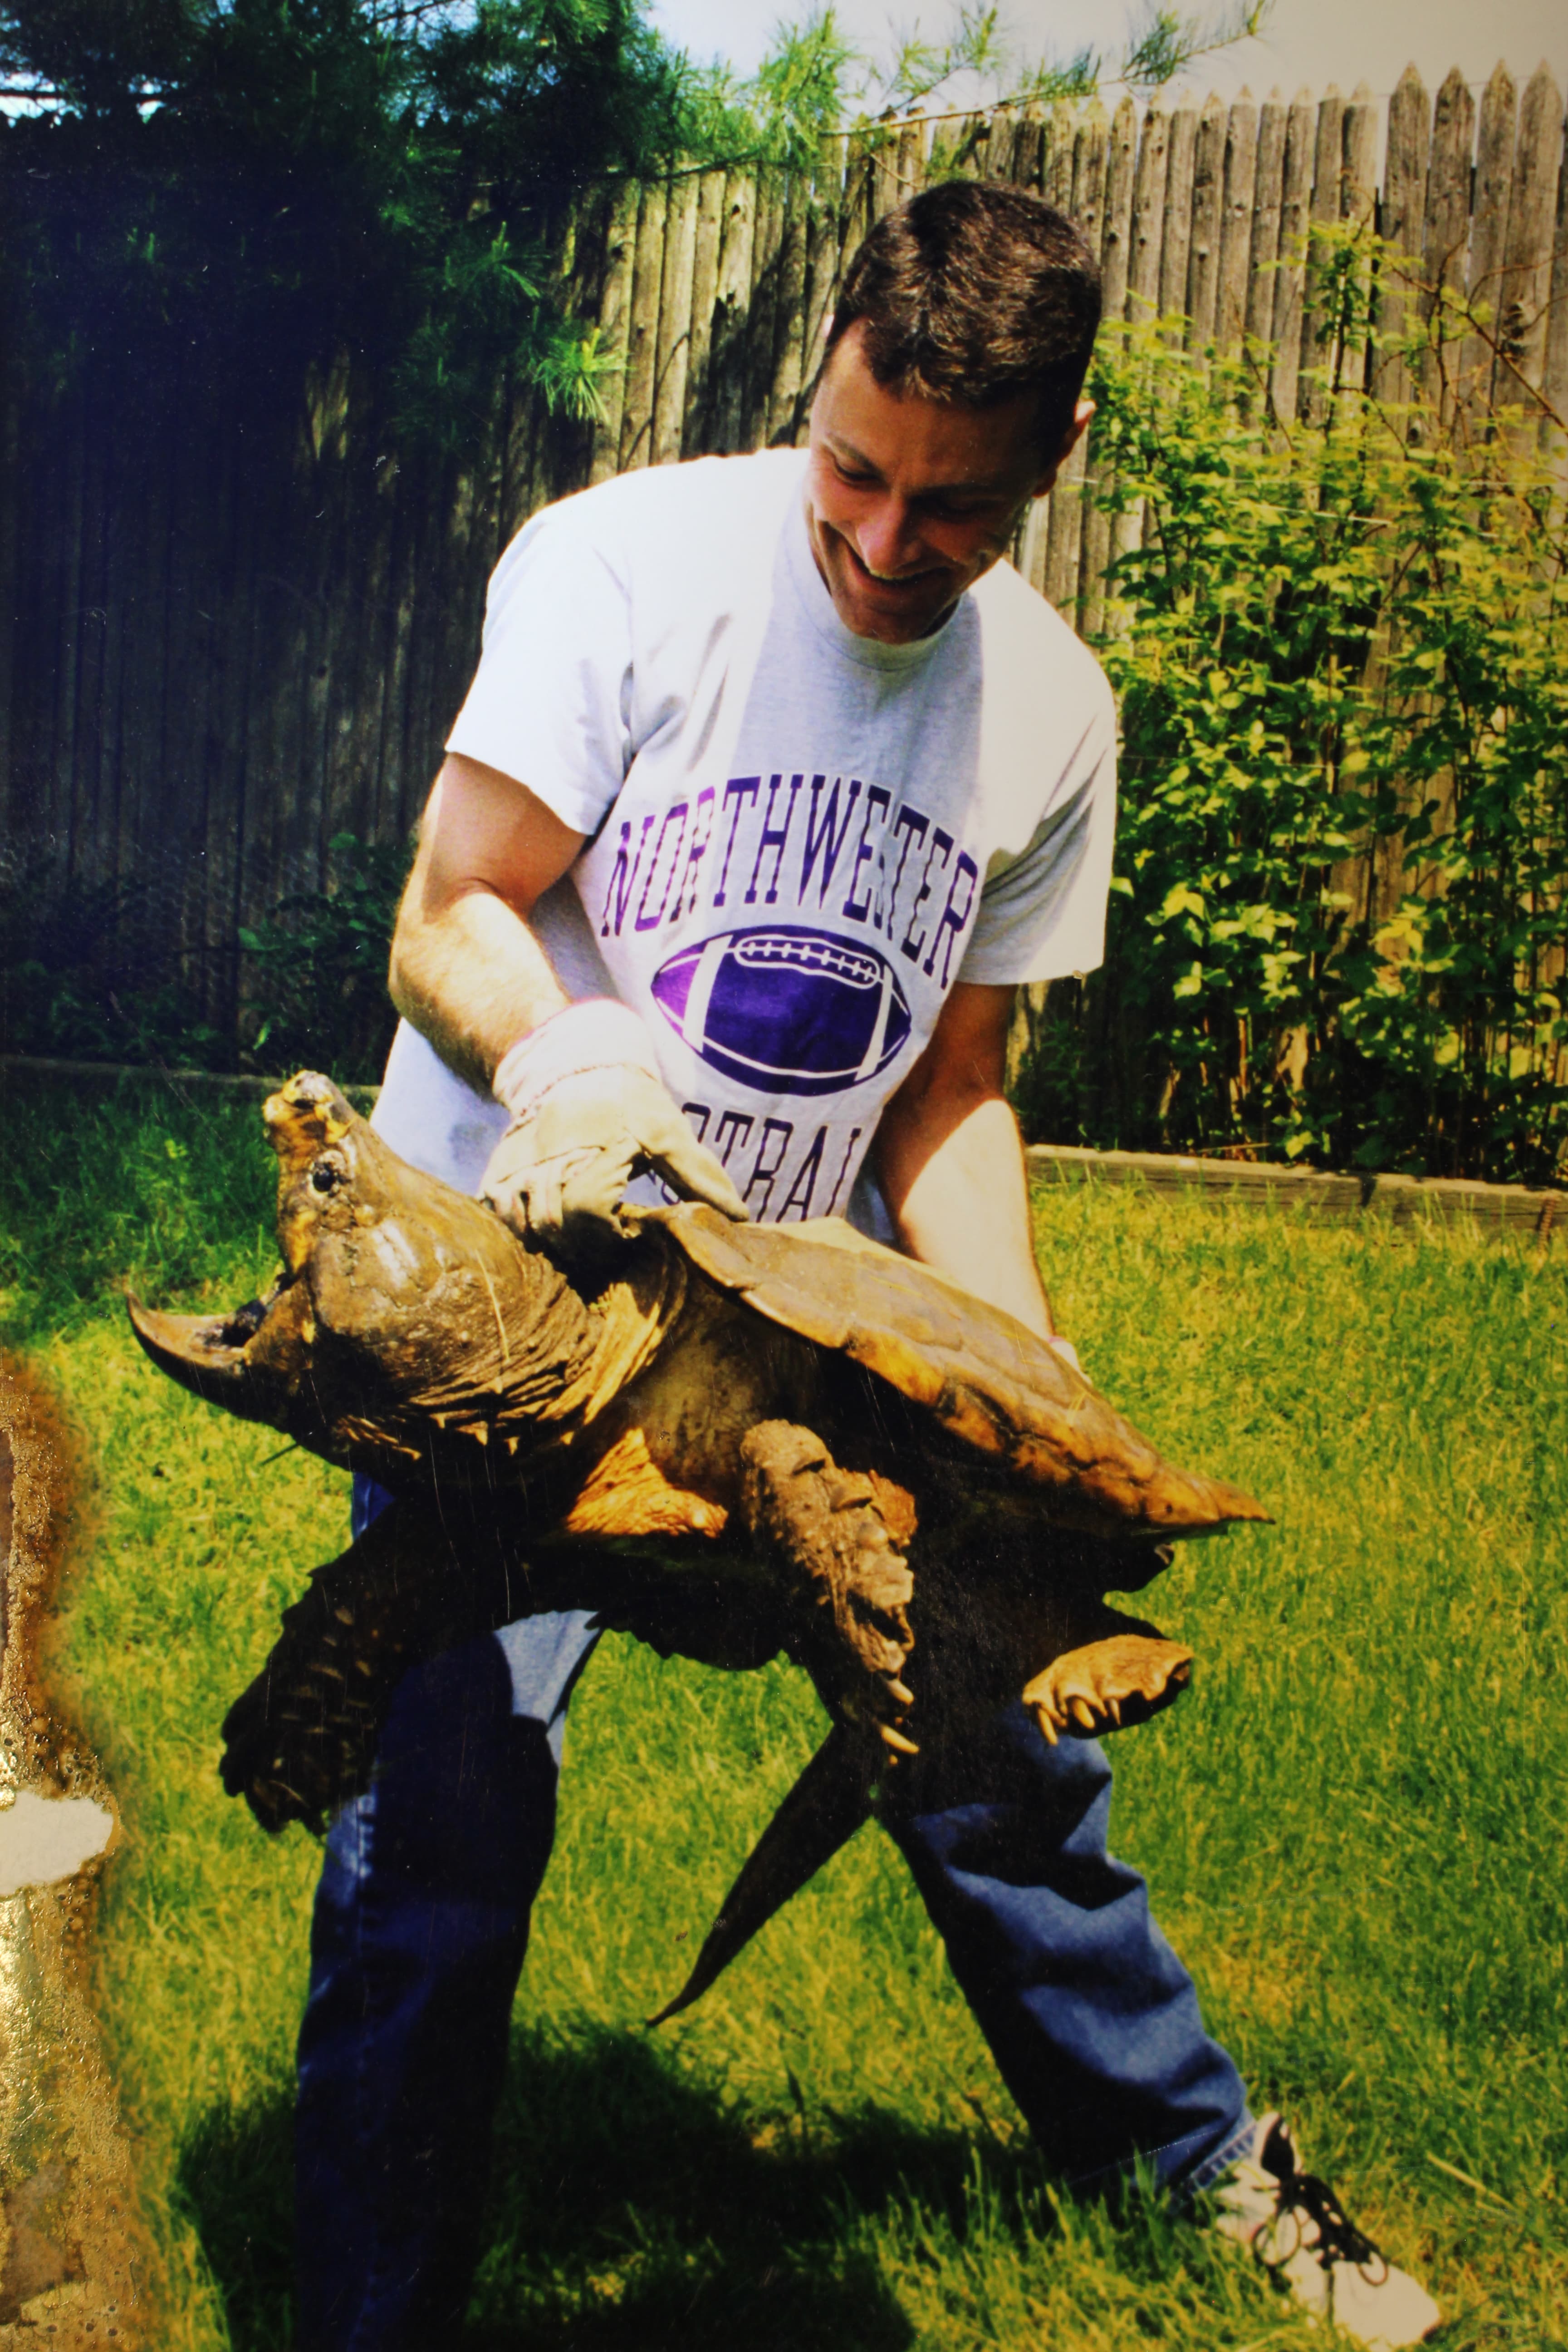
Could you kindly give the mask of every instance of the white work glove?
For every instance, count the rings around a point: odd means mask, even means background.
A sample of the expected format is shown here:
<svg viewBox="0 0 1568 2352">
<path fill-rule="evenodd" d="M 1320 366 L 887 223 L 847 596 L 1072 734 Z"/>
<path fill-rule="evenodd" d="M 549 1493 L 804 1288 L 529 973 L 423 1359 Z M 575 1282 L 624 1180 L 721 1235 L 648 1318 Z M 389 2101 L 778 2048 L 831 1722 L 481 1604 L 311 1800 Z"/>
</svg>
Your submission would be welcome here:
<svg viewBox="0 0 1568 2352">
<path fill-rule="evenodd" d="M 480 1195 L 521 1239 L 573 1256 L 596 1256 L 630 1231 L 621 1213 L 624 1193 L 634 1176 L 650 1169 L 679 1194 L 709 1202 L 733 1220 L 746 1220 L 747 1208 L 717 1159 L 700 1143 L 660 1081 L 651 1040 L 643 1021 L 628 1007 L 609 1000 L 589 1000 L 567 1007 L 511 1047 L 497 1069 L 492 1090 L 512 1116 L 486 1168 Z"/>
</svg>

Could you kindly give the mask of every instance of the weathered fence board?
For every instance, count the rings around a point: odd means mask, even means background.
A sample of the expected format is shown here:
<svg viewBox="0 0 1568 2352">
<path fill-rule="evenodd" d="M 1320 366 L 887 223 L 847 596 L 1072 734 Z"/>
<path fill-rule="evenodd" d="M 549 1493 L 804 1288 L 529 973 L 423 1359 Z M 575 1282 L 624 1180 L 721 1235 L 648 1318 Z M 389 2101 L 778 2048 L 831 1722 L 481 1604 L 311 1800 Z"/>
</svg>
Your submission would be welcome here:
<svg viewBox="0 0 1568 2352">
<path fill-rule="evenodd" d="M 651 462 L 657 387 L 658 346 L 668 221 L 668 190 L 664 184 L 654 184 L 643 191 L 637 234 L 617 471 L 643 467 Z"/>
<path fill-rule="evenodd" d="M 1214 341 L 1217 316 L 1220 249 L 1223 211 L 1226 112 L 1217 97 L 1210 96 L 1200 115 L 1194 153 L 1189 260 L 1185 302 L 1190 342 L 1200 347 Z"/>
<path fill-rule="evenodd" d="M 617 469 L 623 436 L 634 289 L 637 221 L 640 210 L 640 190 L 629 184 L 616 192 L 606 234 L 604 289 L 599 310 L 601 345 L 610 370 L 603 383 L 604 414 L 595 435 L 590 480 L 595 482 L 612 478 Z"/>
<path fill-rule="evenodd" d="M 1246 329 L 1258 157 L 1258 117 L 1248 92 L 1230 108 L 1226 121 L 1215 331 L 1220 348 L 1232 352 L 1240 345 Z"/>
<path fill-rule="evenodd" d="M 663 273 L 658 327 L 651 458 L 656 465 L 678 460 L 682 451 L 686 389 L 690 353 L 696 238 L 700 189 L 697 175 L 689 173 L 672 183 L 668 197 L 669 233 Z"/>
<path fill-rule="evenodd" d="M 1522 392 L 1542 384 L 1552 271 L 1552 247 L 1563 146 L 1562 104 L 1552 79 L 1543 64 L 1531 78 L 1521 105 L 1498 314 L 1500 353 L 1495 389 L 1499 402 L 1510 403 Z"/>
<path fill-rule="evenodd" d="M 725 211 L 726 174 L 721 169 L 710 169 L 700 175 L 693 268 L 689 359 L 683 410 L 681 454 L 686 457 L 697 456 L 703 445 L 703 422 L 710 403 L 711 351 Z"/>
<path fill-rule="evenodd" d="M 583 190 L 549 229 L 552 290 L 597 336 L 604 415 L 591 425 L 553 415 L 525 383 L 499 392 L 491 437 L 458 461 L 378 446 L 375 404 L 343 360 L 326 355 L 305 387 L 258 386 L 242 415 L 222 407 L 186 356 L 130 398 L 110 367 L 88 367 L 68 394 L 10 378 L 0 404 L 0 833 L 12 863 L 50 848 L 80 888 L 126 892 L 144 932 L 197 960 L 213 1019 L 232 1021 L 237 984 L 236 932 L 289 891 L 320 887 L 332 834 L 395 837 L 412 824 L 471 667 L 494 555 L 537 507 L 623 468 L 801 437 L 844 265 L 872 220 L 922 185 L 932 162 L 1036 188 L 1079 220 L 1102 263 L 1108 318 L 1166 316 L 1192 347 L 1273 343 L 1269 394 L 1283 418 L 1321 413 L 1322 367 L 1357 383 L 1365 350 L 1334 351 L 1321 305 L 1331 225 L 1366 223 L 1409 257 L 1374 289 L 1384 334 L 1427 315 L 1439 286 L 1483 303 L 1492 323 L 1467 341 L 1445 398 L 1542 394 L 1561 419 L 1568 401 L 1568 204 L 1562 93 L 1542 67 L 1523 89 L 1500 66 L 1479 104 L 1456 70 L 1431 100 L 1412 68 L 1381 112 L 1365 92 L 1135 105 L 1059 104 L 826 138 L 810 172 L 752 173 L 712 168 Z M 1020 534 L 1016 560 L 1088 634 L 1104 625 L 1106 566 L 1137 537 L 1140 517 L 1103 511 L 1091 438 Z M 1409 389 L 1401 362 L 1385 358 L 1375 388 L 1395 401 Z"/>
<path fill-rule="evenodd" d="M 1483 94 L 1472 196 L 1470 246 L 1467 289 L 1472 304 L 1497 315 L 1506 245 L 1515 146 L 1517 102 L 1514 81 L 1500 61 Z M 1490 396 L 1494 362 L 1493 342 L 1488 336 L 1468 337 L 1460 352 L 1460 402 L 1477 404 Z"/>
<path fill-rule="evenodd" d="M 1559 171 L 1557 200 L 1552 240 L 1553 257 L 1551 280 L 1550 310 L 1545 338 L 1544 396 L 1557 421 L 1552 428 L 1561 437 L 1568 410 L 1568 121 L 1563 122 L 1564 158 Z"/>
<path fill-rule="evenodd" d="M 1128 315 L 1133 317 L 1158 310 L 1160 269 L 1170 143 L 1169 118 L 1152 105 L 1145 115 L 1135 175 L 1129 286 Z"/>
<path fill-rule="evenodd" d="M 1329 246 L 1321 234 L 1310 234 L 1308 242 L 1308 271 L 1303 310 L 1301 364 L 1305 378 L 1300 395 L 1301 413 L 1314 422 L 1322 416 L 1327 400 L 1322 377 L 1332 367 L 1332 314 L 1329 293 Z M 1344 122 L 1344 103 L 1337 87 L 1331 85 L 1317 107 L 1309 215 L 1312 232 L 1338 224 L 1341 215 Z"/>
<path fill-rule="evenodd" d="M 1344 111 L 1342 140 L 1341 217 L 1342 223 L 1370 230 L 1375 227 L 1377 214 L 1376 168 L 1379 131 L 1376 111 L 1365 83 L 1359 84 Z M 1335 339 L 1334 376 L 1337 383 L 1358 390 L 1364 385 L 1367 352 L 1364 331 L 1357 337 Z M 1362 275 L 1370 280 L 1370 260 Z"/>
<path fill-rule="evenodd" d="M 1185 307 L 1190 265 L 1198 116 L 1191 106 L 1179 106 L 1172 115 L 1169 133 L 1159 287 L 1159 308 L 1163 315 L 1180 314 Z"/>
<path fill-rule="evenodd" d="M 742 446 L 747 355 L 743 330 L 750 301 L 757 191 L 750 176 L 732 173 L 727 178 L 722 244 L 710 356 L 711 392 L 706 428 L 708 447 L 727 453 Z"/>
<path fill-rule="evenodd" d="M 1308 93 L 1301 91 L 1293 100 L 1288 113 L 1283 156 L 1279 237 L 1271 337 L 1274 352 L 1270 375 L 1270 396 L 1279 414 L 1289 418 L 1296 415 L 1305 328 L 1306 266 L 1315 140 L 1315 110 Z"/>
<path fill-rule="evenodd" d="M 1121 320 L 1127 315 L 1132 256 L 1132 227 L 1138 154 L 1137 113 L 1130 98 L 1122 99 L 1108 131 L 1100 254 L 1104 313 L 1108 320 Z M 1092 639 L 1103 627 L 1106 572 L 1114 551 L 1115 530 L 1123 519 L 1096 501 L 1097 473 L 1086 452 L 1086 509 L 1083 530 L 1080 628 Z M 1033 579 L 1029 563 L 1020 561 L 1020 568 Z"/>
<path fill-rule="evenodd" d="M 1276 89 L 1260 107 L 1254 171 L 1254 212 L 1249 243 L 1244 331 L 1247 337 L 1261 343 L 1271 340 L 1280 247 L 1288 110 Z"/>
<path fill-rule="evenodd" d="M 1413 66 L 1406 68 L 1390 101 L 1380 228 L 1390 247 L 1419 267 L 1431 140 L 1430 113 L 1425 88 Z M 1384 336 L 1393 342 L 1403 333 L 1411 316 L 1411 272 L 1396 268 L 1385 272 L 1380 290 L 1379 325 Z M 1382 398 L 1396 403 L 1409 397 L 1408 369 L 1403 358 L 1391 350 L 1380 360 L 1375 386 Z"/>
</svg>

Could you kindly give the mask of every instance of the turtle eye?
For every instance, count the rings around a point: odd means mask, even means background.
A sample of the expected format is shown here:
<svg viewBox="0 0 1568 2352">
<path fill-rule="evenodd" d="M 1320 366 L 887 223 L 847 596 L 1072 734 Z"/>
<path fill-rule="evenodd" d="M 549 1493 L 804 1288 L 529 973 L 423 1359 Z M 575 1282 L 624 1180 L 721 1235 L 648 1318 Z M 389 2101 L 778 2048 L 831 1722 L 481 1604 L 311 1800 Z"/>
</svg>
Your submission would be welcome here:
<svg viewBox="0 0 1568 2352">
<path fill-rule="evenodd" d="M 321 1193 L 330 1192 L 340 1181 L 340 1172 L 336 1167 L 325 1160 L 319 1160 L 311 1169 L 310 1181 L 313 1189 Z"/>
</svg>

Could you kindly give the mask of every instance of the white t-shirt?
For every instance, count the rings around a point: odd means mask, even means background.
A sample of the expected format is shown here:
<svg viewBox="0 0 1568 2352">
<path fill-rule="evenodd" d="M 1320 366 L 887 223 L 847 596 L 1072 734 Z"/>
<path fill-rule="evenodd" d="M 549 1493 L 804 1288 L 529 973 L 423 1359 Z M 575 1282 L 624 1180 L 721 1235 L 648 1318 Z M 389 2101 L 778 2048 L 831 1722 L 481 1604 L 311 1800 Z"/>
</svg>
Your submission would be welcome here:
<svg viewBox="0 0 1568 2352">
<path fill-rule="evenodd" d="M 843 626 L 812 559 L 804 512 L 805 452 L 783 451 L 637 471 L 567 499 L 535 516 L 501 557 L 489 586 L 481 661 L 447 747 L 521 781 L 567 825 L 591 836 L 568 875 L 538 902 L 534 925 L 569 996 L 617 996 L 646 1019 L 671 1095 L 764 1222 L 842 1213 L 885 1103 L 924 1047 L 954 980 L 1016 984 L 1089 970 L 1100 961 L 1114 824 L 1114 710 L 1104 673 L 1067 625 L 1005 564 L 989 571 L 932 635 L 902 646 L 862 639 Z M 424 1039 L 404 1024 L 394 1045 L 375 1124 L 406 1157 L 472 1192 L 507 1114 L 450 1073 Z"/>
</svg>

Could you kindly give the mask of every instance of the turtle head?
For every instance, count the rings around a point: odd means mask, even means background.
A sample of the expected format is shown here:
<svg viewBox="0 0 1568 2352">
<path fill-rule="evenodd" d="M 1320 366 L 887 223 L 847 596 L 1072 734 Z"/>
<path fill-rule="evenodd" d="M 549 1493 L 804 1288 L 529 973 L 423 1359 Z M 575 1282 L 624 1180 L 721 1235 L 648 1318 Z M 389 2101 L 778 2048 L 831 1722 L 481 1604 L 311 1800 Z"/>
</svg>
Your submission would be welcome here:
<svg viewBox="0 0 1568 2352">
<path fill-rule="evenodd" d="M 378 1155 L 372 1131 L 329 1077 L 308 1070 L 298 1074 L 264 1102 L 263 1116 L 269 1141 L 279 1159 L 278 1226 L 279 1244 L 289 1274 L 296 1276 L 304 1269 L 322 1231 L 341 1229 L 376 1213 L 374 1164 Z M 371 1140 L 366 1151 L 361 1139 Z"/>
<path fill-rule="evenodd" d="M 491 1211 L 402 1160 L 325 1076 L 303 1071 L 267 1099 L 262 1115 L 279 1162 L 278 1233 L 283 1265 L 272 1292 L 230 1314 L 197 1318 L 153 1313 L 131 1301 L 131 1318 L 142 1347 L 162 1370 L 190 1391 L 243 1418 L 262 1422 L 331 1460 L 384 1468 L 422 1459 L 435 1419 L 484 1431 L 498 1413 L 512 1413 L 521 1428 L 552 1405 L 598 1347 L 599 1319 L 547 1256 L 521 1244 Z M 639 1333 L 654 1326 L 644 1313 L 632 1318 Z"/>
<path fill-rule="evenodd" d="M 319 1326 L 310 1278 L 331 1241 L 341 1242 L 390 1210 L 395 1187 L 383 1164 L 391 1155 L 329 1077 L 302 1071 L 269 1097 L 262 1108 L 268 1137 L 279 1159 L 278 1232 L 284 1269 L 270 1293 L 227 1314 L 196 1318 L 159 1313 L 128 1298 L 129 1315 L 140 1343 L 154 1363 L 184 1388 L 240 1416 L 273 1426 L 316 1451 L 333 1453 L 317 1378 Z"/>
</svg>

